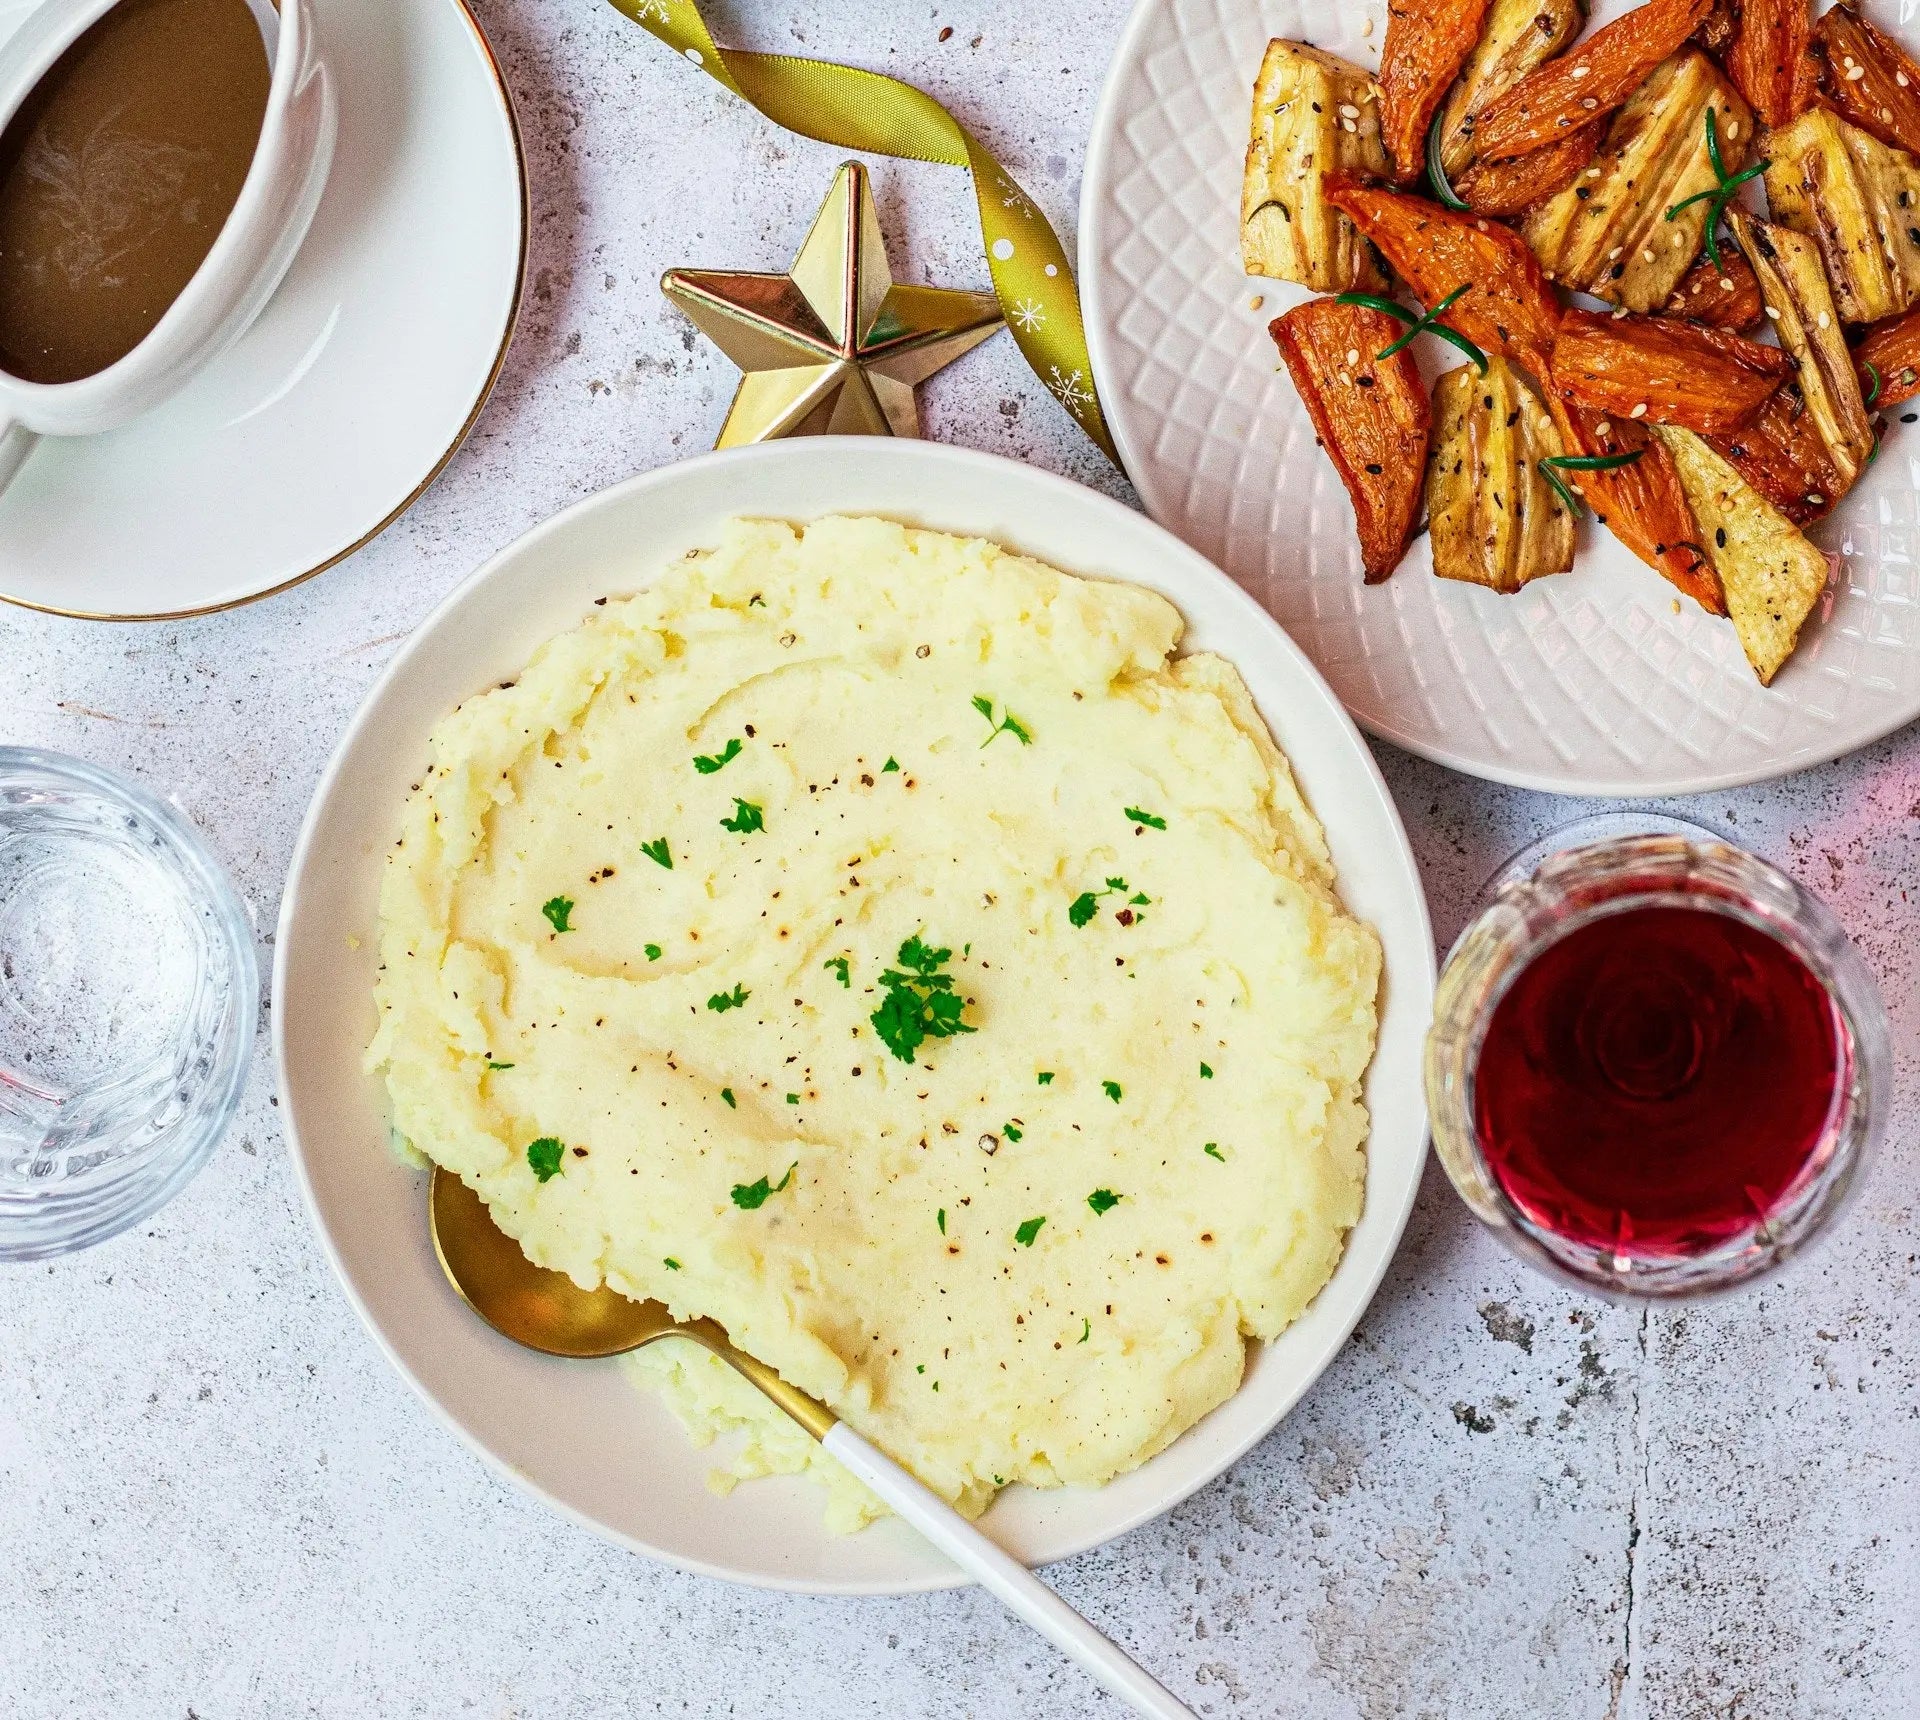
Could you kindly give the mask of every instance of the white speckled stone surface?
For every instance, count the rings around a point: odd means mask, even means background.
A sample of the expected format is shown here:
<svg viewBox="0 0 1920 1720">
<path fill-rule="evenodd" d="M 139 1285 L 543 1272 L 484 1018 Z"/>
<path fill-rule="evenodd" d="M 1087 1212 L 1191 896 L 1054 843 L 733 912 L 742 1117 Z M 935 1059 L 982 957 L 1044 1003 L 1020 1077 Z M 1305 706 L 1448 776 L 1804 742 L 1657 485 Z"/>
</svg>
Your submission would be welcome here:
<svg viewBox="0 0 1920 1720">
<path fill-rule="evenodd" d="M 1050 1573 L 1065 1592 L 1203 1714 L 1347 1720 L 1574 1717 L 1902 1720 L 1920 1711 L 1920 1182 L 1914 1151 L 1920 1000 L 1920 739 L 1911 730 L 1855 758 L 1785 783 L 1689 803 L 1828 896 L 1885 984 L 1895 1024 L 1901 1097 L 1890 1149 L 1839 1235 L 1772 1283 L 1740 1298 L 1650 1314 L 1580 1300 L 1513 1264 L 1477 1231 L 1435 1170 L 1377 1305 L 1315 1391 L 1260 1450 L 1169 1518 Z M 157 1219 L 83 1257 L 0 1272 L 0 1717 L 23 1720 L 665 1715 L 1090 1716 L 1118 1708 L 976 1592 L 884 1602 L 775 1597 L 681 1575 L 612 1549 L 504 1488 L 419 1406 L 359 1327 L 306 1230 L 277 1123 L 263 1032 L 241 1116 L 207 1171 Z M 0 612 L 0 734 L 119 766 L 180 797 L 269 927 L 299 816 L 338 730 L 398 639 L 473 565 L 569 500 L 709 444 L 732 388 L 731 371 L 668 310 L 653 285 L 666 265 L 784 266 L 839 153 L 774 131 L 596 0 L 480 0 L 527 132 L 535 214 L 531 279 L 519 337 L 497 393 L 466 448 L 410 515 L 356 558 L 288 596 L 190 624 L 113 628 Z M 1124 0 L 1054 7 L 1003 0 L 846 0 L 754 6 L 715 6 L 722 37 L 852 59 L 913 78 L 945 97 L 1069 230 L 1089 115 Z M 1380 749 L 1417 846 L 1443 940 L 1497 858 L 1583 806 L 1484 785 Z M 1000 339 L 923 391 L 928 434 L 1026 459 L 1125 493 Z M 873 164 L 894 255 L 911 278 L 985 287 L 965 185 L 948 169 Z"/>
</svg>

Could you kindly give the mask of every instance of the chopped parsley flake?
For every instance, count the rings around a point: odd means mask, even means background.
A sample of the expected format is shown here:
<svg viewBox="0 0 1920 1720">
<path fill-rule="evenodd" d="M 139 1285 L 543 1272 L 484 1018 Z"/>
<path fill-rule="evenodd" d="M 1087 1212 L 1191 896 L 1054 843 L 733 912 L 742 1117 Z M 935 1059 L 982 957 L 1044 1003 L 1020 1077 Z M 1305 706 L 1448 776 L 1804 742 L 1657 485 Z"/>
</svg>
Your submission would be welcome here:
<svg viewBox="0 0 1920 1720">
<path fill-rule="evenodd" d="M 764 1175 L 751 1184 L 734 1185 L 731 1191 L 731 1198 L 735 1206 L 743 1210 L 756 1210 L 774 1193 L 781 1192 L 789 1185 L 797 1168 L 797 1162 L 789 1169 L 778 1184 L 770 1184 L 768 1178 Z"/>
<path fill-rule="evenodd" d="M 898 772 L 901 768 L 897 760 L 890 755 L 882 768 L 882 774 Z"/>
<path fill-rule="evenodd" d="M 758 805 L 736 797 L 734 801 L 735 813 L 732 817 L 720 821 L 722 827 L 736 833 L 743 834 L 765 830 L 762 808 Z"/>
<path fill-rule="evenodd" d="M 936 1220 L 938 1229 L 943 1236 L 946 1232 L 946 1213 L 944 1207 L 937 1210 Z"/>
<path fill-rule="evenodd" d="M 791 1106 L 798 1106 L 801 1101 L 800 1094 L 790 1092 L 785 1095 L 785 1102 Z"/>
<path fill-rule="evenodd" d="M 1122 1088 L 1120 1084 L 1111 1080 L 1103 1080 L 1101 1084 L 1104 1092 L 1109 1099 L 1117 1104 L 1122 1100 Z"/>
<path fill-rule="evenodd" d="M 1203 1079 L 1212 1079 L 1214 1075 L 1214 1071 L 1210 1065 L 1203 1060 L 1199 1066 L 1200 1077 Z"/>
<path fill-rule="evenodd" d="M 971 702 L 975 710 L 989 723 L 991 732 L 982 744 L 983 749 L 988 746 L 1003 733 L 1011 733 L 1023 746 L 1032 744 L 1032 733 L 1003 706 L 1001 720 L 995 722 L 993 701 L 984 695 L 976 695 Z"/>
<path fill-rule="evenodd" d="M 929 948 L 917 934 L 901 944 L 896 958 L 900 966 L 886 970 L 880 979 L 886 995 L 870 1019 L 882 1041 L 896 1059 L 910 1064 L 924 1040 L 973 1033 L 977 1029 L 961 1020 L 966 1001 L 953 990 L 953 976 L 938 971 L 951 960 L 951 948 Z"/>
<path fill-rule="evenodd" d="M 1052 1071 L 1042 1071 L 1037 1074 L 1038 1084 L 1043 1086 L 1052 1084 L 1056 1073 Z"/>
<path fill-rule="evenodd" d="M 1205 1144 L 1203 1151 L 1210 1156 L 1223 1163 L 1225 1162 L 1224 1157 L 1216 1143 L 1210 1142 Z"/>
<path fill-rule="evenodd" d="M 1044 1216 L 1028 1219 L 1019 1225 L 1015 1234 L 1015 1240 L 1018 1245 L 1031 1248 L 1046 1220 Z"/>
<path fill-rule="evenodd" d="M 925 1373 L 925 1364 L 916 1364 L 916 1373 L 922 1375 Z"/>
<path fill-rule="evenodd" d="M 1101 1188 L 1094 1191 L 1089 1195 L 1087 1203 L 1096 1215 L 1103 1215 L 1119 1203 L 1122 1197 L 1109 1189 Z"/>
<path fill-rule="evenodd" d="M 1138 825 L 1164 831 L 1167 827 L 1165 819 L 1137 808 L 1130 807 L 1125 809 L 1125 815 L 1129 821 Z"/>
<path fill-rule="evenodd" d="M 717 755 L 697 755 L 693 761 L 696 770 L 703 775 L 714 775 L 741 753 L 743 742 L 738 736 L 728 740 L 723 750 Z"/>
<path fill-rule="evenodd" d="M 511 1062 L 488 1060 L 487 1067 L 491 1070 L 511 1070 L 516 1066 Z"/>
<path fill-rule="evenodd" d="M 742 1007 L 751 994 L 742 984 L 737 983 L 731 992 L 713 994 L 707 1001 L 707 1007 L 713 1012 L 724 1013 L 731 1009 Z"/>
<path fill-rule="evenodd" d="M 667 839 L 663 836 L 641 845 L 641 851 L 648 857 L 664 868 L 672 870 L 673 864 Z"/>
<path fill-rule="evenodd" d="M 1089 1341 L 1090 1335 L 1090 1318 L 1083 1316 L 1083 1331 L 1077 1342 L 1083 1344 Z"/>
<path fill-rule="evenodd" d="M 564 1152 L 563 1142 L 553 1137 L 542 1137 L 531 1142 L 526 1150 L 527 1163 L 539 1182 L 543 1184 L 561 1172 Z"/>
<path fill-rule="evenodd" d="M 1102 890 L 1084 892 L 1071 903 L 1068 911 L 1070 923 L 1077 928 L 1083 928 L 1096 917 L 1101 899 L 1110 895 L 1127 895 L 1131 887 L 1124 878 L 1108 877 Z M 1137 891 L 1128 897 L 1128 907 L 1142 907 L 1151 905 L 1151 898 Z M 1144 916 L 1124 911 L 1119 917 L 1122 924 L 1131 925 Z"/>
<path fill-rule="evenodd" d="M 726 1087 L 721 1090 L 721 1097 L 729 1108 L 737 1108 L 737 1102 L 733 1091 L 730 1087 Z"/>
<path fill-rule="evenodd" d="M 672 1257 L 663 1257 L 663 1265 L 669 1270 L 678 1271 L 682 1269 L 681 1264 L 678 1260 Z"/>
<path fill-rule="evenodd" d="M 661 960 L 663 952 L 661 946 L 649 942 L 644 946 L 644 952 L 650 962 Z"/>
<path fill-rule="evenodd" d="M 842 956 L 830 959 L 823 963 L 823 967 L 834 972 L 842 987 L 850 989 L 849 958 Z"/>
<path fill-rule="evenodd" d="M 1017 1143 L 1023 1138 L 1023 1130 L 1014 1122 L 1010 1121 L 1003 1125 L 1001 1132 L 1007 1140 Z"/>
<path fill-rule="evenodd" d="M 570 932 L 569 918 L 574 906 L 573 900 L 562 896 L 557 896 L 547 901 L 542 907 L 541 913 L 551 924 L 556 934 Z"/>
</svg>

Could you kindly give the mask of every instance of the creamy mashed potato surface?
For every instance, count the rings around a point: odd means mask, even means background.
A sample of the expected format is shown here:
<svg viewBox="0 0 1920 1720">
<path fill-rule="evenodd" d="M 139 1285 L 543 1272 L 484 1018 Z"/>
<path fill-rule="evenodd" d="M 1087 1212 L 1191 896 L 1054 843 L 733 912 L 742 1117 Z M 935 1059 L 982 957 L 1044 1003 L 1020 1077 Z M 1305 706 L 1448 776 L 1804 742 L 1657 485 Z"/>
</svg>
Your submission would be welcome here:
<svg viewBox="0 0 1920 1720">
<path fill-rule="evenodd" d="M 1097 1485 L 1147 1459 L 1237 1389 L 1247 1339 L 1280 1333 L 1326 1283 L 1361 1207 L 1367 1122 L 1359 1086 L 1374 1045 L 1379 944 L 1338 902 L 1323 836 L 1233 667 L 1213 656 L 1172 657 L 1183 624 L 1171 604 L 1142 588 L 1074 578 L 990 545 L 869 519 L 829 518 L 806 527 L 742 520 L 634 597 L 608 601 L 543 649 L 516 682 L 471 699 L 439 724 L 384 879 L 375 1069 L 384 1071 L 399 1132 L 478 1190 L 535 1262 L 723 1322 L 734 1337 L 972 1513 L 1006 1483 Z"/>
</svg>

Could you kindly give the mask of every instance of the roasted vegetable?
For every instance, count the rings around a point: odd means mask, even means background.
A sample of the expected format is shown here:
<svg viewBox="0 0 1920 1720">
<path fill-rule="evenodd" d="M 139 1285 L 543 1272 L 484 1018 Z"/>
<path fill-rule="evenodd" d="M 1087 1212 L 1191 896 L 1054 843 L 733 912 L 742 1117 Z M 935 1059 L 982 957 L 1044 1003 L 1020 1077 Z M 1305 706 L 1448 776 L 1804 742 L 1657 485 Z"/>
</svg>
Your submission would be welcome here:
<svg viewBox="0 0 1920 1720">
<path fill-rule="evenodd" d="M 1564 451 L 1545 405 L 1521 373 L 1503 359 L 1494 358 L 1484 378 L 1469 367 L 1457 367 L 1440 377 L 1434 395 L 1435 441 L 1426 490 L 1434 571 L 1439 577 L 1476 583 L 1510 595 L 1535 578 L 1572 569 L 1575 551 L 1574 517 L 1545 475 L 1539 462 Z"/>
<path fill-rule="evenodd" d="M 1453 179 L 1455 193 L 1477 213 L 1503 217 L 1520 215 L 1574 183 L 1596 154 L 1606 129 L 1606 122 L 1598 121 L 1541 150 L 1509 160 L 1478 162 Z"/>
<path fill-rule="evenodd" d="M 1328 201 L 1351 217 L 1425 303 L 1433 306 L 1464 285 L 1468 290 L 1447 312 L 1447 322 L 1487 352 L 1498 352 L 1544 377 L 1560 319 L 1560 304 L 1534 256 L 1514 231 L 1486 217 L 1450 211 L 1426 200 L 1390 190 L 1341 181 L 1328 185 Z"/>
<path fill-rule="evenodd" d="M 1439 158 L 1449 178 L 1463 173 L 1479 159 L 1474 137 L 1478 115 L 1491 103 L 1573 42 L 1585 25 L 1585 0 L 1494 0 L 1487 11 L 1479 42 L 1446 104 L 1440 120 Z"/>
<path fill-rule="evenodd" d="M 1809 0 L 1743 0 L 1738 29 L 1722 60 L 1737 89 L 1769 128 L 1787 125 L 1809 106 L 1814 96 L 1815 68 L 1809 49 L 1811 26 Z"/>
<path fill-rule="evenodd" d="M 1794 366 L 1787 353 L 1732 332 L 1668 318 L 1603 316 L 1573 309 L 1565 315 L 1552 357 L 1552 385 L 1568 402 L 1600 412 L 1654 424 L 1678 425 L 1706 435 L 1730 434 L 1751 423 Z"/>
<path fill-rule="evenodd" d="M 1680 51 L 1711 9 L 1711 0 L 1651 0 L 1596 32 L 1575 52 L 1547 62 L 1484 108 L 1477 117 L 1474 134 L 1478 155 L 1491 160 L 1520 155 L 1548 146 L 1571 131 L 1613 112 L 1629 99 L 1661 64 Z"/>
<path fill-rule="evenodd" d="M 1814 107 L 1787 129 L 1769 134 L 1766 147 L 1772 163 L 1764 179 L 1774 222 L 1812 237 L 1819 246 L 1840 315 L 1849 322 L 1875 322 L 1904 313 L 1920 299 L 1920 162 L 1852 125 L 1824 107 Z"/>
<path fill-rule="evenodd" d="M 1598 518 L 1633 553 L 1712 614 L 1726 615 L 1726 603 L 1719 579 L 1698 540 L 1700 532 L 1674 465 L 1663 444 L 1639 422 L 1592 412 L 1549 395 L 1549 405 L 1562 442 L 1573 459 L 1616 461 L 1631 455 L 1630 461 L 1607 469 L 1560 468 Z"/>
<path fill-rule="evenodd" d="M 1767 320 L 1759 283 L 1751 266 L 1741 254 L 1722 243 L 1719 267 L 1704 255 L 1697 260 L 1662 308 L 1664 315 L 1684 317 L 1714 327 L 1728 328 L 1742 333 L 1756 331 Z"/>
<path fill-rule="evenodd" d="M 1399 339 L 1402 327 L 1385 313 L 1324 298 L 1306 302 L 1271 322 L 1270 332 L 1308 410 L 1318 438 L 1353 501 L 1368 585 L 1384 581 L 1402 559 L 1418 510 L 1429 445 L 1430 417 L 1428 396 L 1412 353 L 1404 348 L 1385 361 L 1376 357 Z"/>
<path fill-rule="evenodd" d="M 1794 361 L 1801 399 L 1841 483 L 1833 498 L 1851 487 L 1873 452 L 1874 433 L 1817 245 L 1807 237 L 1740 211 L 1730 217 L 1736 236 L 1756 272 L 1781 347 Z"/>
<path fill-rule="evenodd" d="M 1656 433 L 1670 453 L 1725 594 L 1727 610 L 1751 667 L 1763 685 L 1769 684 L 1797 645 L 1800 633 L 1828 585 L 1830 574 L 1827 558 L 1700 438 L 1680 429 L 1662 426 Z"/>
<path fill-rule="evenodd" d="M 1270 41 L 1254 89 L 1252 132 L 1243 185 L 1240 234 L 1245 272 L 1295 282 L 1320 291 L 1383 290 L 1387 283 L 1379 261 L 1347 218 L 1327 205 L 1322 191 L 1326 176 L 1337 171 L 1386 176 L 1391 165 L 1380 133 L 1379 91 L 1368 74 L 1331 55 L 1295 42 Z"/>
<path fill-rule="evenodd" d="M 1875 409 L 1884 409 L 1905 403 L 1920 394 L 1920 309 L 1899 319 L 1872 327 L 1853 352 L 1857 374 Z"/>
<path fill-rule="evenodd" d="M 1717 58 L 1730 47 L 1739 29 L 1742 9 L 1741 0 L 1716 0 L 1691 37 L 1692 44 Z"/>
<path fill-rule="evenodd" d="M 1424 171 L 1426 138 L 1437 110 L 1478 42 L 1489 0 L 1389 0 L 1380 74 L 1384 137 L 1402 180 L 1414 180 Z"/>
<path fill-rule="evenodd" d="M 1920 154 L 1920 66 L 1894 41 L 1862 18 L 1851 4 L 1841 4 L 1824 14 L 1813 31 L 1813 48 L 1825 99 L 1848 120 L 1885 142 L 1912 153 Z"/>
<path fill-rule="evenodd" d="M 1718 153 L 1729 177 L 1745 167 L 1755 129 L 1751 112 L 1710 60 L 1691 49 L 1661 64 L 1614 119 L 1598 155 L 1573 186 L 1537 208 L 1523 229 L 1550 276 L 1570 288 L 1583 290 L 1634 311 L 1650 312 L 1666 302 L 1703 247 L 1712 203 L 1707 197 L 1723 184 L 1708 143 L 1705 117 L 1713 112 Z"/>
<path fill-rule="evenodd" d="M 1732 437 L 1710 439 L 1713 449 L 1736 468 L 1767 501 L 1798 526 L 1825 518 L 1846 486 L 1812 418 L 1797 382 L 1788 382 L 1767 403 L 1755 423 Z"/>
</svg>

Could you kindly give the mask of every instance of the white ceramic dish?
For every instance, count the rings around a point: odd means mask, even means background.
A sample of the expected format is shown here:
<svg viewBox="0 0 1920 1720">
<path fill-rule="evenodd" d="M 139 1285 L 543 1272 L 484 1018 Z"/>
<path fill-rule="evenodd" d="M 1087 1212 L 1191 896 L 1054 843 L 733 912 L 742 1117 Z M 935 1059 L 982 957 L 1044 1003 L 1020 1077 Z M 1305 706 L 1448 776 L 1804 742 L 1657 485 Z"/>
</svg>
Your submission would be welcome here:
<svg viewBox="0 0 1920 1720">
<path fill-rule="evenodd" d="M 1377 65 L 1386 0 L 1140 0 L 1124 29 L 1094 121 L 1082 199 L 1080 261 L 1090 346 L 1107 419 L 1147 510 L 1253 592 L 1304 649 L 1365 728 L 1452 768 L 1524 786 L 1589 795 L 1675 795 L 1777 776 L 1853 751 L 1920 714 L 1920 426 L 1893 426 L 1883 457 L 1815 537 L 1844 558 L 1835 597 L 1770 691 L 1755 683 L 1729 626 L 1691 605 L 1589 522 L 1576 569 L 1508 597 L 1434 579 L 1424 539 L 1383 587 L 1363 588 L 1350 507 L 1266 332 L 1268 321 L 1308 295 L 1301 289 L 1243 275 L 1238 250 L 1238 202 L 1255 70 L 1270 36 L 1304 39 L 1367 66 Z M 1598 0 L 1595 23 L 1620 15 L 1634 0 Z M 1913 24 L 1893 26 L 1883 8 L 1875 17 L 1920 48 Z"/>
<path fill-rule="evenodd" d="M 520 296 L 527 225 L 524 168 L 509 98 L 482 34 L 459 0 L 321 0 L 313 9 L 340 109 L 332 169 L 307 237 L 275 295 L 244 335 L 165 404 L 115 431 L 41 443 L 0 500 L 0 597 L 35 608 L 104 619 L 151 619 L 216 610 L 270 593 L 333 564 L 393 521 L 426 488 L 472 425 L 501 365 Z M 6 39 L 32 7 L 0 8 L 0 40 Z"/>
<path fill-rule="evenodd" d="M 1434 983 L 1434 950 L 1419 879 L 1395 808 L 1357 731 L 1305 658 L 1242 591 L 1142 516 L 1068 481 L 993 457 L 917 441 L 824 438 L 786 441 L 704 457 L 620 484 L 564 512 L 494 558 L 424 623 L 362 706 L 322 779 L 298 843 L 282 908 L 274 980 L 275 1041 L 289 1138 L 313 1220 L 349 1295 L 390 1358 L 448 1424 L 517 1484 L 620 1543 L 688 1568 L 757 1584 L 816 1592 L 901 1592 L 953 1585 L 958 1574 L 897 1521 L 842 1539 L 825 1534 L 816 1491 L 800 1478 L 753 1482 L 723 1501 L 702 1484 L 707 1467 L 662 1404 L 634 1390 L 616 1364 L 556 1362 L 516 1348 L 475 1319 L 443 1281 L 426 1236 L 424 1178 L 389 1155 L 384 1091 L 360 1067 L 374 1024 L 377 896 L 383 861 L 432 724 L 473 691 L 515 675 L 540 642 L 576 623 L 596 597 L 631 590 L 739 513 L 805 520 L 829 512 L 874 513 L 999 540 L 1072 571 L 1132 580 L 1167 594 L 1189 620 L 1188 645 L 1225 651 L 1239 666 L 1329 834 L 1346 902 L 1381 931 L 1387 957 L 1381 1040 L 1367 1086 L 1373 1129 L 1365 1211 L 1334 1279 L 1297 1326 L 1254 1355 L 1243 1390 L 1152 1462 L 1100 1491 L 1008 1491 L 983 1521 L 992 1536 L 1031 1564 L 1097 1545 L 1162 1512 L 1225 1469 L 1277 1423 L 1342 1345 L 1379 1283 L 1414 1196 L 1427 1146 L 1419 1061 Z"/>
</svg>

